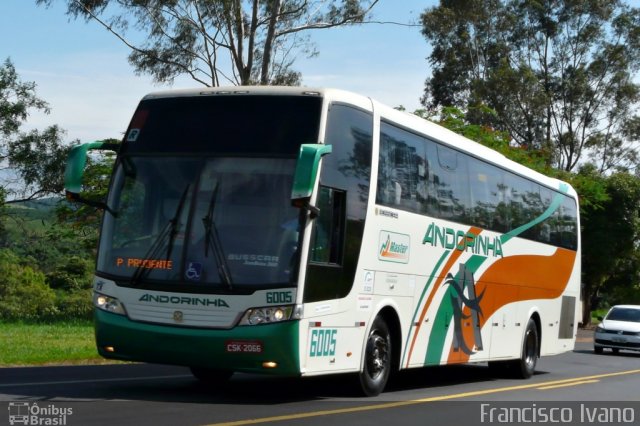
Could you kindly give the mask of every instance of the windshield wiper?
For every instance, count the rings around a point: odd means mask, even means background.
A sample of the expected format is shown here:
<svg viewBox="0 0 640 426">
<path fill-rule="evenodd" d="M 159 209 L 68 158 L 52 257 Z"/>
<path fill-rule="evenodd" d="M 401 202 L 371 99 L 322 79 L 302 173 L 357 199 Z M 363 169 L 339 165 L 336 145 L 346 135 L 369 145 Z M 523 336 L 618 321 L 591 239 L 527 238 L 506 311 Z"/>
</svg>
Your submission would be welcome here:
<svg viewBox="0 0 640 426">
<path fill-rule="evenodd" d="M 166 260 L 170 259 L 174 243 L 178 228 L 178 224 L 186 199 L 190 184 L 187 184 L 182 194 L 173 217 L 170 219 L 158 235 L 149 248 L 143 259 L 134 272 L 132 279 L 132 284 L 137 285 L 150 273 L 151 269 L 145 267 L 146 261 L 155 259 L 159 255 L 163 248 L 167 237 L 169 238 L 167 249 Z"/>
<path fill-rule="evenodd" d="M 216 261 L 218 273 L 221 280 L 231 289 L 233 288 L 232 280 L 228 265 L 219 236 L 214 219 L 214 210 L 218 192 L 219 184 L 217 181 L 210 199 L 206 217 L 202 218 L 204 229 L 205 227 L 205 257 L 208 257 L 209 248 L 211 247 Z"/>
</svg>

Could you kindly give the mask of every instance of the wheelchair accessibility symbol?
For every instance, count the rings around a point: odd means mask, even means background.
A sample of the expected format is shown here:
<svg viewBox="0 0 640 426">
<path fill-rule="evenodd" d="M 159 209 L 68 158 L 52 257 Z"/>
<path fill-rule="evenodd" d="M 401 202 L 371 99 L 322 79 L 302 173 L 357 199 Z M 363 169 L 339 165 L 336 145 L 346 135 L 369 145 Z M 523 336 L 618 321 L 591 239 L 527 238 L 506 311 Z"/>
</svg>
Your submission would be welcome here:
<svg viewBox="0 0 640 426">
<path fill-rule="evenodd" d="M 200 281 L 201 276 L 202 272 L 202 264 L 197 262 L 189 262 L 187 268 L 185 272 L 186 279 L 192 281 Z"/>
</svg>

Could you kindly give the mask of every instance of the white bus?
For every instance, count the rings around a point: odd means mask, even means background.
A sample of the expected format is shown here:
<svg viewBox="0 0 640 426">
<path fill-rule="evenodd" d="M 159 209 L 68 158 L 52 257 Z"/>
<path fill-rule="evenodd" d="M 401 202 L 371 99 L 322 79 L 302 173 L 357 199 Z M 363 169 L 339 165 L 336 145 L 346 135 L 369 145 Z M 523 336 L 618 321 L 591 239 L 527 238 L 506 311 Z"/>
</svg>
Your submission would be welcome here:
<svg viewBox="0 0 640 426">
<path fill-rule="evenodd" d="M 95 325 L 98 352 L 106 358 L 188 366 L 199 380 L 227 380 L 235 371 L 295 377 L 356 372 L 365 395 L 382 393 L 390 373 L 402 369 L 470 362 L 489 362 L 490 366 L 526 378 L 533 374 L 538 357 L 573 350 L 579 315 L 580 269 L 579 217 L 576 192 L 567 184 L 532 171 L 487 148 L 421 118 L 392 109 L 369 98 L 338 90 L 270 87 L 236 87 L 153 93 L 142 99 L 120 145 L 97 142 L 78 146 L 71 151 L 66 176 L 68 198 L 80 201 L 82 172 L 89 148 L 118 150 L 106 203 L 91 203 L 105 208 L 94 283 Z"/>
</svg>

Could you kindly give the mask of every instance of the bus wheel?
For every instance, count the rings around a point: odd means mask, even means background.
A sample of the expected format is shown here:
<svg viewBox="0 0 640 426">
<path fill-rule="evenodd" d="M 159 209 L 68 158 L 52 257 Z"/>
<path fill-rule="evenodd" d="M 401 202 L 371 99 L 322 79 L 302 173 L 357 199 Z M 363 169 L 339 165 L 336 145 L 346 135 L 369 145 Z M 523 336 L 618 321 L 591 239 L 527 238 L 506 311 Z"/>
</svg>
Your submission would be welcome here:
<svg viewBox="0 0 640 426">
<path fill-rule="evenodd" d="M 374 321 L 366 342 L 364 365 L 363 369 L 359 375 L 359 379 L 362 391 L 367 396 L 375 396 L 380 394 L 384 389 L 390 375 L 392 350 L 390 333 L 387 325 L 382 318 L 377 317 Z"/>
<path fill-rule="evenodd" d="M 531 318 L 528 322 L 525 333 L 521 356 L 521 358 L 513 361 L 514 376 L 525 379 L 529 378 L 534 374 L 539 352 L 539 343 L 537 327 L 535 321 Z"/>
<path fill-rule="evenodd" d="M 195 378 L 204 383 L 209 384 L 219 384 L 227 382 L 233 374 L 233 371 L 225 370 L 221 370 L 208 368 L 198 367 L 190 367 L 191 372 Z"/>
</svg>

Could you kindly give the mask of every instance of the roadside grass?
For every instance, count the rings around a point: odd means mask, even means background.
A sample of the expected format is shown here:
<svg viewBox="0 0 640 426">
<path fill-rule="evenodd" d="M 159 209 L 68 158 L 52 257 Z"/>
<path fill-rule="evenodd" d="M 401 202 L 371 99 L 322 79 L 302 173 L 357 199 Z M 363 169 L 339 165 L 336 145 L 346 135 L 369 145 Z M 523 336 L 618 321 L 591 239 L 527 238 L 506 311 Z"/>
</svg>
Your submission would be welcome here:
<svg viewBox="0 0 640 426">
<path fill-rule="evenodd" d="M 55 364 L 92 364 L 104 362 L 97 352 L 95 347 L 93 325 L 92 321 L 70 321 L 46 324 L 7 322 L 0 322 L 0 367 Z"/>
</svg>

